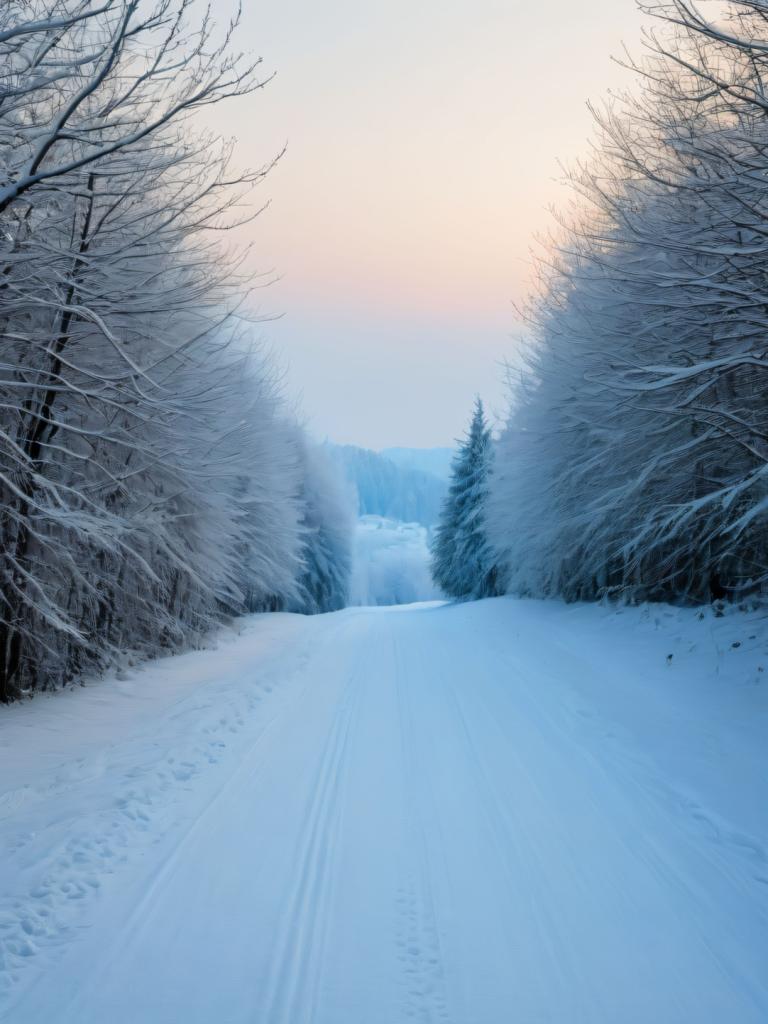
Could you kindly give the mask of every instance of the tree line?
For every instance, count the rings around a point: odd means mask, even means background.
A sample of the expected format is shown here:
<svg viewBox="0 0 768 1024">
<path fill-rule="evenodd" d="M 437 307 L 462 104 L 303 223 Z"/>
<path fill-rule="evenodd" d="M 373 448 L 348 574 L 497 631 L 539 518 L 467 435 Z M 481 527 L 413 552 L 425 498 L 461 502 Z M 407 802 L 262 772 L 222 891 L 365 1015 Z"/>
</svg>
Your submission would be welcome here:
<svg viewBox="0 0 768 1024">
<path fill-rule="evenodd" d="M 384 454 L 351 445 L 337 445 L 326 443 L 326 451 L 339 466 L 356 493 L 356 505 L 360 516 L 376 515 L 407 523 L 415 522 L 431 528 L 438 516 L 445 490 L 445 482 L 431 473 L 398 465 Z"/>
<path fill-rule="evenodd" d="M 240 612 L 282 608 L 315 613 L 344 605 L 349 577 L 352 515 L 344 484 L 324 454 L 309 442 L 285 403 L 274 367 L 253 340 L 243 256 L 226 243 L 231 229 L 253 216 L 249 193 L 271 168 L 235 171 L 231 144 L 195 127 L 200 110 L 263 88 L 260 66 L 232 49 L 239 16 L 219 32 L 208 13 L 187 0 L 11 0 L 0 7 L 0 674 L 0 701 L 102 669 L 126 652 L 141 658 L 194 645 L 218 622 Z"/>
<path fill-rule="evenodd" d="M 513 375 L 509 415 L 495 447 L 489 487 L 481 505 L 485 534 L 502 591 L 572 600 L 612 597 L 696 603 L 761 594 L 767 582 L 768 430 L 766 329 L 768 322 L 768 1 L 736 0 L 710 18 L 688 0 L 665 0 L 640 5 L 651 18 L 642 60 L 626 62 L 637 78 L 636 87 L 594 110 L 597 132 L 594 156 L 570 174 L 573 203 L 561 216 L 559 232 L 538 261 L 538 288 L 524 311 L 530 337 L 523 370 Z M 475 594 L 488 565 L 481 565 L 463 596 Z M 446 530 L 460 504 L 457 496 L 444 512 Z M 446 550 L 438 546 L 434 562 L 440 579 Z"/>
</svg>

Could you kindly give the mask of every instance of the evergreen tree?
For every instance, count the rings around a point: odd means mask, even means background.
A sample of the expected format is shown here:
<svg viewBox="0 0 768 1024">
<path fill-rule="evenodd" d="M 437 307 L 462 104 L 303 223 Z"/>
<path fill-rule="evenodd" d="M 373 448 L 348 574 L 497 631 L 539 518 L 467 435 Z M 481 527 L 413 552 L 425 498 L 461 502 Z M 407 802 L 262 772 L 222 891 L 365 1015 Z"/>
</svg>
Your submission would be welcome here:
<svg viewBox="0 0 768 1024">
<path fill-rule="evenodd" d="M 451 598 L 480 598 L 497 594 L 497 572 L 493 553 L 487 539 L 485 517 L 493 455 L 491 432 L 486 421 L 482 403 L 478 397 L 469 429 L 453 460 L 451 482 L 443 506 L 432 549 L 432 574 L 434 582 Z"/>
</svg>

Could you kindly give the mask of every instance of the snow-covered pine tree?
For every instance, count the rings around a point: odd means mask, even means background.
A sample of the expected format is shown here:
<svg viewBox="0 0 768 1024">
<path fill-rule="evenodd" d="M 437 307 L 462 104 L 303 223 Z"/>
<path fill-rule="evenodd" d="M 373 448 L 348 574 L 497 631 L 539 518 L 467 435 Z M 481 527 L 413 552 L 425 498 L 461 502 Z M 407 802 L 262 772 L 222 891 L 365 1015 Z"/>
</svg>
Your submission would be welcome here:
<svg viewBox="0 0 768 1024">
<path fill-rule="evenodd" d="M 486 536 L 485 515 L 493 456 L 493 444 L 481 400 L 477 398 L 469 429 L 454 458 L 450 485 L 441 513 L 432 549 L 432 574 L 434 582 L 451 598 L 480 598 L 497 594 L 497 572 L 493 554 Z"/>
</svg>

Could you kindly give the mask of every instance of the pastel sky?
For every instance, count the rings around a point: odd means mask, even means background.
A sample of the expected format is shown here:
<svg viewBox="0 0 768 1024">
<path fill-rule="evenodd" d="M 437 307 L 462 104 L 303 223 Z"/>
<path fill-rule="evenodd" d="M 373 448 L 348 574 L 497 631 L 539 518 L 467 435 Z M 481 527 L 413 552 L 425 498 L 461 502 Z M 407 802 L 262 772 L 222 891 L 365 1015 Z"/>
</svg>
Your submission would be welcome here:
<svg viewBox="0 0 768 1024">
<path fill-rule="evenodd" d="M 280 280 L 260 293 L 261 312 L 283 316 L 260 329 L 287 369 L 287 384 L 317 437 L 372 447 L 447 445 L 462 432 L 475 392 L 484 398 L 492 413 L 504 414 L 503 359 L 513 357 L 522 330 L 513 307 L 525 294 L 532 240 L 551 225 L 547 207 L 564 199 L 560 165 L 587 154 L 592 123 L 585 103 L 628 81 L 628 75 L 611 60 L 626 44 L 637 53 L 644 20 L 631 0 L 390 0 L 374 3 L 357 0 L 292 0 L 247 2 L 238 44 L 264 57 L 264 71 L 277 74 L 265 90 L 216 110 L 216 128 L 238 139 L 238 164 L 260 165 L 288 143 L 287 153 L 261 187 L 260 198 L 272 204 L 242 235 L 253 242 L 249 268 L 279 274 Z"/>
</svg>

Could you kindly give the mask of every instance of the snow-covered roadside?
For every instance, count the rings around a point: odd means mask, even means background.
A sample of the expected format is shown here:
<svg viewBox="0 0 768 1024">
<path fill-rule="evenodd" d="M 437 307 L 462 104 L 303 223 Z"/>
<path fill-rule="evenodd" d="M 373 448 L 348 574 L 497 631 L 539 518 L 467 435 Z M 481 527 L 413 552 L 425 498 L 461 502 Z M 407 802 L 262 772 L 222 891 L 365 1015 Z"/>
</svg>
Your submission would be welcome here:
<svg viewBox="0 0 768 1024">
<path fill-rule="evenodd" d="M 244 619 L 212 636 L 208 648 L 153 661 L 53 693 L 44 693 L 2 709 L 0 716 L 0 757 L 12 757 L 13 772 L 0 775 L 0 807 L 16 801 L 11 792 L 35 785 L 36 780 L 49 778 L 61 762 L 85 758 L 92 752 L 141 734 L 143 729 L 183 710 L 202 688 L 205 707 L 215 702 L 221 686 L 231 692 L 243 664 L 251 665 L 289 647 L 302 619 L 292 615 L 261 615 Z"/>
<path fill-rule="evenodd" d="M 28 970 L 40 969 L 47 950 L 67 942 L 88 915 L 88 905 L 100 891 L 120 890 L 124 873 L 169 831 L 180 831 L 198 816 L 201 801 L 211 800 L 247 747 L 300 696 L 297 686 L 301 669 L 329 633 L 323 618 L 275 614 L 252 616 L 221 632 L 208 649 L 153 661 L 134 670 L 3 709 L 0 726 L 0 845 L 4 851 L 0 906 L 0 1014 L 3 999 Z"/>
<path fill-rule="evenodd" d="M 509 639 L 523 647 L 526 671 L 555 679 L 564 692 L 563 714 L 573 714 L 603 748 L 613 750 L 619 759 L 630 755 L 646 757 L 655 775 L 662 775 L 697 822 L 703 836 L 717 834 L 719 825 L 696 806 L 696 792 L 701 794 L 711 812 L 734 817 L 768 841 L 768 611 L 741 611 L 726 606 L 721 616 L 712 610 L 653 605 L 618 607 L 507 599 L 490 604 L 496 609 L 512 603 L 514 611 L 508 619 Z M 768 858 L 755 852 L 756 862 L 763 863 L 768 884 Z M 479 614 L 470 605 L 468 617 Z"/>
</svg>

